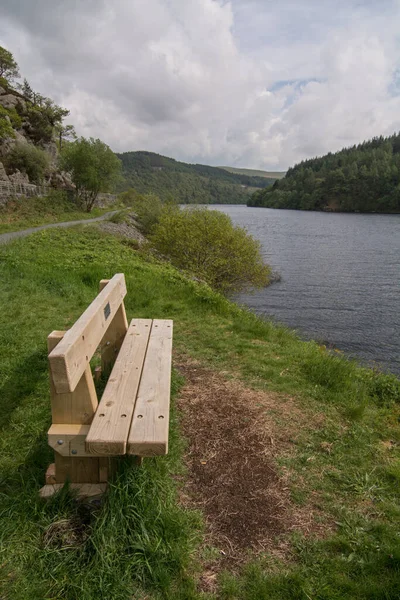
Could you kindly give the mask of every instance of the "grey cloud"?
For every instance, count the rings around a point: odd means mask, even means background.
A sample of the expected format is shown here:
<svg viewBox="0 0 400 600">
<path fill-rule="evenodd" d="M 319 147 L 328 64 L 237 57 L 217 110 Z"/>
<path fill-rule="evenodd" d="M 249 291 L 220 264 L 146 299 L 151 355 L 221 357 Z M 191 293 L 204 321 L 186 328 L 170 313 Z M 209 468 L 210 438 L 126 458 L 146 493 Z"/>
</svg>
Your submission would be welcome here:
<svg viewBox="0 0 400 600">
<path fill-rule="evenodd" d="M 80 134 L 100 137 L 116 150 L 146 149 L 171 155 L 184 160 L 214 164 L 229 163 L 247 167 L 284 168 L 301 159 L 341 147 L 345 143 L 354 143 L 372 135 L 384 134 L 400 128 L 400 98 L 393 93 L 392 79 L 400 64 L 400 52 L 396 27 L 400 13 L 398 1 L 365 2 L 347 1 L 284 0 L 278 3 L 270 0 L 100 0 L 38 0 L 3 0 L 0 9 L 0 43 L 14 52 L 23 73 L 35 88 L 71 109 L 71 119 Z"/>
</svg>

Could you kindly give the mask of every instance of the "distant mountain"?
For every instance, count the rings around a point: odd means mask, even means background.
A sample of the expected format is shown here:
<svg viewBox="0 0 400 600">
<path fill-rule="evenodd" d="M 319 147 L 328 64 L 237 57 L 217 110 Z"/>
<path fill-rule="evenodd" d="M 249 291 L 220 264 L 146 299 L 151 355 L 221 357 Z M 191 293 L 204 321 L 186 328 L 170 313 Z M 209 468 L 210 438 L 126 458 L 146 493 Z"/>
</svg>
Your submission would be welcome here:
<svg viewBox="0 0 400 600">
<path fill-rule="evenodd" d="M 285 176 L 286 172 L 281 172 L 258 170 L 223 166 L 218 168 L 220 168 L 232 173 L 237 174 L 241 174 L 250 176 L 261 177 L 274 180 L 281 179 Z"/>
<path fill-rule="evenodd" d="M 367 212 L 400 213 L 400 133 L 386 138 L 381 136 L 349 148 L 317 158 L 304 161 L 289 169 L 283 179 L 277 181 L 268 189 L 256 191 L 249 200 L 248 205 L 275 208 L 347 212 Z"/>
<path fill-rule="evenodd" d="M 122 162 L 124 180 L 120 187 L 121 192 L 131 187 L 140 193 L 155 193 L 163 199 L 173 198 L 181 203 L 228 204 L 246 204 L 250 194 L 256 190 L 263 189 L 274 183 L 275 179 L 268 179 L 263 176 L 255 176 L 245 173 L 232 173 L 222 168 L 196 164 L 187 164 L 155 153 L 143 151 L 116 154 Z"/>
</svg>

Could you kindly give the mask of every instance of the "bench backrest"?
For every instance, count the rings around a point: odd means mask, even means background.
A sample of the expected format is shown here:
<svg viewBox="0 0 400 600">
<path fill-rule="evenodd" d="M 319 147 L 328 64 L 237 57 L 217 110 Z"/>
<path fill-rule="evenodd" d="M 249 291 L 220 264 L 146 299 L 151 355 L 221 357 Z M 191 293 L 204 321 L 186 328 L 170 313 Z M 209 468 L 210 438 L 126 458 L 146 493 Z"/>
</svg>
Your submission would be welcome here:
<svg viewBox="0 0 400 600">
<path fill-rule="evenodd" d="M 127 292 L 124 274 L 116 274 L 104 287 L 95 299 L 71 328 L 65 334 L 63 338 L 49 355 L 49 360 L 54 386 L 58 394 L 72 392 L 74 391 L 98 347 L 107 334 L 107 330 L 119 311 L 123 322 L 122 329 L 127 330 L 127 325 L 123 301 Z"/>
</svg>

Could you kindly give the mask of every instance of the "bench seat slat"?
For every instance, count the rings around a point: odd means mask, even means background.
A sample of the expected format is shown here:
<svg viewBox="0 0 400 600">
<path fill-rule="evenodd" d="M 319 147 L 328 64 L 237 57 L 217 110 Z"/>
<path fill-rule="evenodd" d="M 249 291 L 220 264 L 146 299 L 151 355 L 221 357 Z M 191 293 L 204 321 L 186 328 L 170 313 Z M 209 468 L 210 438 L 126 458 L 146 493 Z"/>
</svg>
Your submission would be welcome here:
<svg viewBox="0 0 400 600">
<path fill-rule="evenodd" d="M 129 327 L 103 394 L 86 439 L 86 450 L 94 455 L 122 455 L 126 453 L 126 445 L 145 357 L 151 330 L 152 320 L 148 319 L 133 319 Z"/>
<path fill-rule="evenodd" d="M 168 440 L 170 393 L 172 350 L 172 342 L 173 320 L 154 320 L 149 341 L 130 431 L 128 439 L 127 453 L 132 455 L 145 456 L 151 456 L 167 454 L 168 450 Z"/>
</svg>

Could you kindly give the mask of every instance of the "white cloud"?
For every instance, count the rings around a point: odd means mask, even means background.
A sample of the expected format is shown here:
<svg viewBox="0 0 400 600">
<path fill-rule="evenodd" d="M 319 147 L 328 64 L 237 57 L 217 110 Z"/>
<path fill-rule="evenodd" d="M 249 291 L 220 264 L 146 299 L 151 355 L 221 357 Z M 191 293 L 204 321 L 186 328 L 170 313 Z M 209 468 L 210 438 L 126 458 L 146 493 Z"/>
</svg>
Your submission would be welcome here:
<svg viewBox="0 0 400 600">
<path fill-rule="evenodd" d="M 285 168 L 296 161 L 363 140 L 374 135 L 389 134 L 400 127 L 400 96 L 394 95 L 394 77 L 400 66 L 397 26 L 400 10 L 399 1 L 364 2 L 350 1 L 283 0 L 279 3 L 266 0 L 112 0 L 84 0 L 65 3 L 60 0 L 42 0 L 28 5 L 22 0 L 4 0 L 0 10 L 0 42 L 14 53 L 24 74 L 36 88 L 69 108 L 71 119 L 81 135 L 99 137 L 117 151 L 148 149 L 188 161 L 268 168 Z"/>
</svg>

